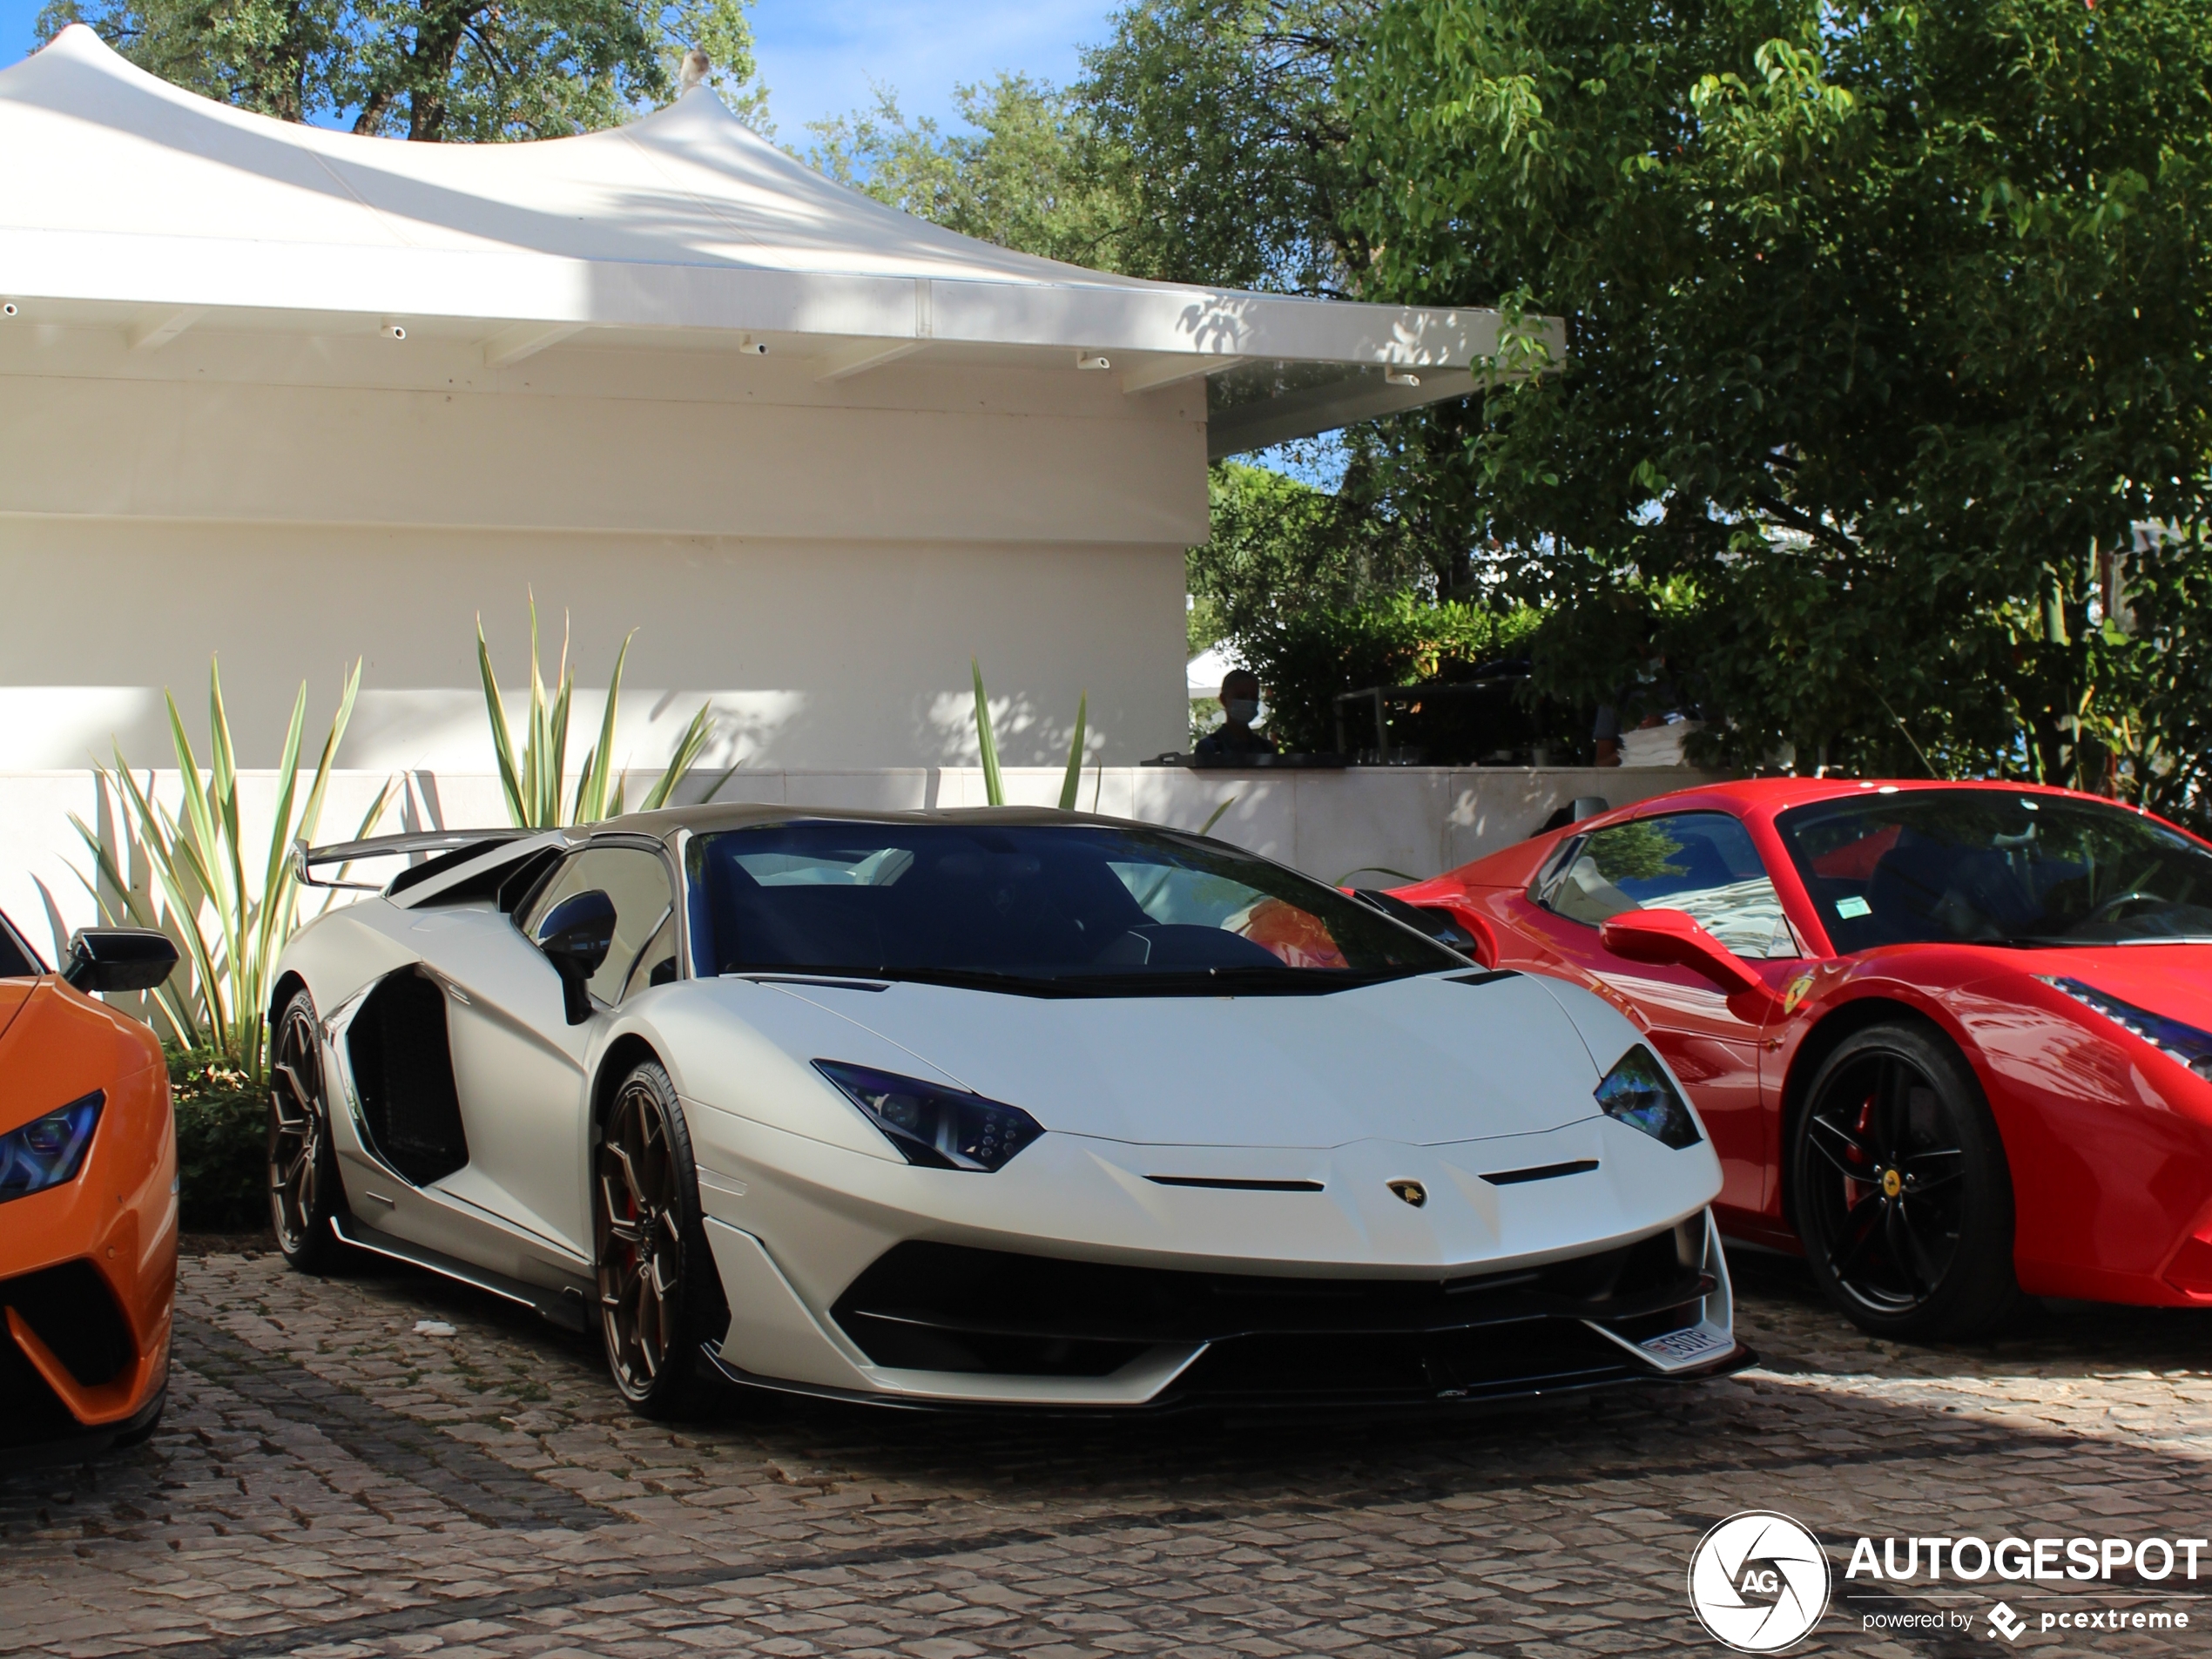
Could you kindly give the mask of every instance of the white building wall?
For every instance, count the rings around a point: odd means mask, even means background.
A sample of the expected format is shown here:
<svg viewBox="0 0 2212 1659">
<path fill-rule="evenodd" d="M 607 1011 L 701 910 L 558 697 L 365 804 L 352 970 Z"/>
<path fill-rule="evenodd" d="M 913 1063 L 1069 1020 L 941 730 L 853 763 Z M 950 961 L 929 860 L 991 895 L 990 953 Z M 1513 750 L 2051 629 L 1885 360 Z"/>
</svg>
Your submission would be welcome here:
<svg viewBox="0 0 2212 1659">
<path fill-rule="evenodd" d="M 525 597 L 537 596 L 550 673 L 566 613 L 582 694 L 571 726 L 573 760 L 591 742 L 615 651 L 634 628 L 617 746 L 632 765 L 655 764 L 704 700 L 721 728 L 703 765 L 824 768 L 945 765 L 974 758 L 968 659 L 981 658 L 1008 764 L 1062 757 L 1079 696 L 1088 692 L 1090 758 L 1122 765 L 1184 743 L 1183 549 L 1206 535 L 1203 386 L 1127 397 L 1109 377 L 919 358 L 831 382 L 809 361 L 663 348 L 556 347 L 507 369 L 486 368 L 478 341 L 419 329 L 406 343 L 192 329 L 157 352 L 133 352 L 113 330 L 42 322 L 0 328 L 0 772 L 78 765 L 119 739 L 134 764 L 166 762 L 165 687 L 203 741 L 208 656 L 219 653 L 241 765 L 273 765 L 295 691 L 309 684 L 312 734 L 326 726 L 346 664 L 364 658 L 363 692 L 341 762 L 361 769 L 478 770 L 490 764 L 473 635 L 480 613 L 511 699 L 526 683 Z"/>
<path fill-rule="evenodd" d="M 526 705 L 529 594 L 539 604 L 543 672 L 554 675 L 565 614 L 581 692 L 571 721 L 572 765 L 596 740 L 604 690 L 624 633 L 636 628 L 625 669 L 616 753 L 635 766 L 658 765 L 702 702 L 711 703 L 719 731 L 702 768 L 951 765 L 975 759 L 970 656 L 981 658 L 1007 764 L 1064 760 L 1079 697 L 1088 692 L 1089 755 L 1117 765 L 1188 744 L 1181 545 L 853 541 L 239 524 L 20 516 L 0 519 L 0 772 L 65 767 L 109 757 L 117 740 L 134 765 L 172 764 L 162 689 L 174 692 L 195 746 L 206 739 L 210 653 L 220 657 L 227 710 L 243 765 L 273 764 L 299 685 L 308 685 L 310 743 L 327 730 L 347 664 L 362 658 L 362 688 L 341 759 L 348 767 L 475 772 L 493 765 L 474 632 L 480 614 L 512 718 Z"/>
</svg>

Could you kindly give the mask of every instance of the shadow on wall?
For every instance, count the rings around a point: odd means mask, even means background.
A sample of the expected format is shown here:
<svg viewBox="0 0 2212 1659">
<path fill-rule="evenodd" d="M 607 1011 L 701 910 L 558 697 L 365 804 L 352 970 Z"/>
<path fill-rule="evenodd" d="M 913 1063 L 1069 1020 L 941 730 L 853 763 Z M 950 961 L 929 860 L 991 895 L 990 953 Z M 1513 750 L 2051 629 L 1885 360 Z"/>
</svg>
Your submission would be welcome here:
<svg viewBox="0 0 2212 1659">
<path fill-rule="evenodd" d="M 1028 695 L 988 697 L 991 725 L 1000 764 L 1009 766 L 1065 766 L 1076 727 L 1074 720 L 1055 718 Z M 980 756 L 974 693 L 972 690 L 933 693 L 919 708 L 911 729 L 915 765 L 961 767 L 977 765 Z M 1088 692 L 1081 695 L 1085 707 L 1083 744 L 1084 765 L 1098 765 L 1106 741 L 1098 728 L 1112 718 L 1110 713 L 1087 707 Z M 1073 712 L 1079 698 L 1071 698 L 1069 713 Z"/>
</svg>

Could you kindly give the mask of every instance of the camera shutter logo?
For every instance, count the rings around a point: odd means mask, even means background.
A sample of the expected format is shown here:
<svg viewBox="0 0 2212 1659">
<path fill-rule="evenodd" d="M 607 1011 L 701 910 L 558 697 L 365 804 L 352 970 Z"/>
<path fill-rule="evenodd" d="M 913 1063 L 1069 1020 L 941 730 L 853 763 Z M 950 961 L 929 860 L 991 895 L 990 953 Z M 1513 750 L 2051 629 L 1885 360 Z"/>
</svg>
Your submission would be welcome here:
<svg viewBox="0 0 2212 1659">
<path fill-rule="evenodd" d="M 1693 1608 L 1709 1633 L 1727 1647 L 1742 1652 L 1764 1654 L 1784 1650 L 1809 1635 L 1826 1608 L 1831 1588 L 1831 1566 L 1815 1535 L 1794 1520 L 1777 1513 L 1755 1511 L 1731 1515 L 1710 1529 L 1700 1541 L 1691 1558 L 1688 1588 Z"/>
</svg>

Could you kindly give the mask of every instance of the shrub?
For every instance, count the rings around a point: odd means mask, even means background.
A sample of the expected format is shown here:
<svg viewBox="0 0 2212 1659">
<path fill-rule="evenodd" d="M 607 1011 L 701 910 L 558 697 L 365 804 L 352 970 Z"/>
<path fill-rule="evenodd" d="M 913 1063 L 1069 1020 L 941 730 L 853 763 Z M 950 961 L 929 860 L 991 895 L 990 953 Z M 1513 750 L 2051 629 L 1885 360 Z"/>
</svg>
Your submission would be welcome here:
<svg viewBox="0 0 2212 1659">
<path fill-rule="evenodd" d="M 1379 685 L 1388 686 L 1460 678 L 1484 661 L 1525 653 L 1541 618 L 1527 609 L 1506 611 L 1463 602 L 1431 603 L 1417 594 L 1399 593 L 1347 608 L 1317 608 L 1261 621 L 1236 635 L 1231 644 L 1242 661 L 1259 676 L 1269 702 L 1268 732 L 1285 751 L 1327 752 L 1336 748 L 1335 698 L 1339 693 Z"/>
<path fill-rule="evenodd" d="M 270 1224 L 267 1197 L 266 1090 L 216 1050 L 171 1047 L 166 1052 L 175 1107 L 181 1226 L 190 1231 L 238 1232 L 261 1231 Z"/>
</svg>

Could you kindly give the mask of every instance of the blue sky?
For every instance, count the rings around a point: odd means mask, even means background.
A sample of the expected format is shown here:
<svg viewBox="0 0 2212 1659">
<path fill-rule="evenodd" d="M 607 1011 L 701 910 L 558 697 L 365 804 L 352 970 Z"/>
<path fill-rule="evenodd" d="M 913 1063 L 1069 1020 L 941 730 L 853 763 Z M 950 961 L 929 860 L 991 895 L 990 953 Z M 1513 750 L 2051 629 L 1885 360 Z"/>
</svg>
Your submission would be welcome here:
<svg viewBox="0 0 2212 1659">
<path fill-rule="evenodd" d="M 752 13 L 764 78 L 772 91 L 772 112 L 783 143 L 806 145 L 806 123 L 868 105 L 871 78 L 895 89 L 908 115 L 932 115 L 950 125 L 954 85 L 987 78 L 1002 68 L 1057 82 L 1071 78 L 1079 68 L 1079 48 L 1104 39 L 1115 6 L 1100 0 L 757 0 Z M 0 61 L 9 61 L 30 46 L 40 0 L 0 0 Z"/>
<path fill-rule="evenodd" d="M 1022 71 L 1058 84 L 1078 72 L 1080 47 L 1103 40 L 1116 7 L 1098 0 L 756 0 L 752 14 L 762 76 L 771 91 L 771 110 L 783 143 L 804 145 L 806 123 L 869 105 L 871 78 L 894 88 L 908 116 L 931 115 L 951 125 L 954 85 L 988 78 L 1001 69 Z"/>
</svg>

